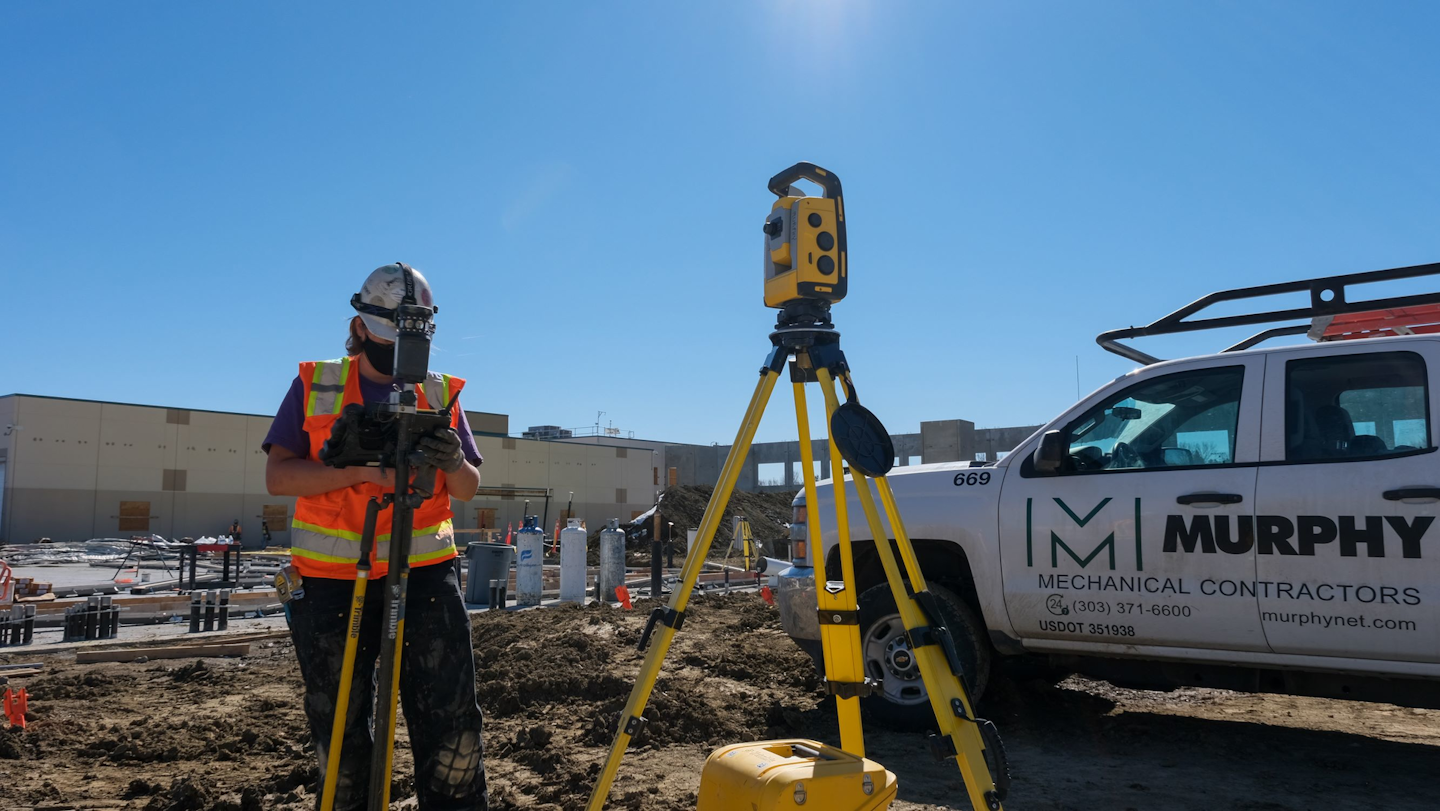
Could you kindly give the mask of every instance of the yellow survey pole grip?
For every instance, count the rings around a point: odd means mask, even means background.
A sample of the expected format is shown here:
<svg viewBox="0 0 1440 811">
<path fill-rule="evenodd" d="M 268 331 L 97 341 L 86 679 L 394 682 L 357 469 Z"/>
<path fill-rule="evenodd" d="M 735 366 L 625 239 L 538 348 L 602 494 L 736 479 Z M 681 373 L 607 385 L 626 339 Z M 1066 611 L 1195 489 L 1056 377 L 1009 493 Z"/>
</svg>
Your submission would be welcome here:
<svg viewBox="0 0 1440 811">
<path fill-rule="evenodd" d="M 369 573 L 367 569 L 358 569 L 352 595 L 352 604 L 349 616 L 349 630 L 343 655 L 341 675 L 334 709 L 321 806 L 322 811 L 333 811 L 339 771 L 339 764 L 347 718 L 350 693 L 353 682 L 354 669 Z"/>
<path fill-rule="evenodd" d="M 405 617 L 405 606 L 403 601 L 399 608 L 396 629 L 393 662 L 393 678 L 391 682 L 394 686 L 389 696 L 384 699 L 388 704 L 387 710 L 390 729 L 392 733 L 385 742 L 385 775 L 393 774 L 394 734 L 397 712 L 404 647 Z M 383 783 L 381 808 L 389 808 L 391 785 L 391 780 L 387 779 Z M 408 579 L 409 573 L 408 567 L 401 570 L 399 595 L 408 595 Z"/>
<path fill-rule="evenodd" d="M 669 608 L 673 612 L 683 612 L 687 605 L 732 492 L 779 374 L 767 367 L 761 374 L 735 441 L 726 459 L 718 482 L 704 513 L 695 543 L 688 551 L 680 582 L 674 590 Z M 640 719 L 675 633 L 675 627 L 661 622 L 649 645 L 634 687 L 618 721 L 616 735 L 603 769 L 587 804 L 588 811 L 602 811 L 626 749 L 637 728 L 630 729 L 631 719 Z"/>
</svg>

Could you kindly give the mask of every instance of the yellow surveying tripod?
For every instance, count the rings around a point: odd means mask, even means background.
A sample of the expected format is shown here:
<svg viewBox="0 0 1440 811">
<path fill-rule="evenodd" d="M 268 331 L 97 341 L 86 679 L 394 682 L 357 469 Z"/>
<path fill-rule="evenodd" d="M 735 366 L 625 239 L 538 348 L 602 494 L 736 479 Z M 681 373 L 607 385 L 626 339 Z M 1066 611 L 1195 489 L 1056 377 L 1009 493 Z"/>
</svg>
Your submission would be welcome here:
<svg viewBox="0 0 1440 811">
<path fill-rule="evenodd" d="M 805 385 L 819 382 L 826 404 L 841 580 L 827 582 L 816 591 L 828 693 L 836 698 L 842 752 L 807 741 L 766 742 L 759 757 L 741 764 L 730 746 L 713 754 L 699 791 L 699 810 L 791 808 L 810 799 L 815 807 L 831 810 L 885 808 L 894 794 L 893 776 L 865 758 L 859 699 L 877 688 L 864 674 L 845 483 L 846 464 L 902 620 L 940 730 L 936 752 L 957 761 L 974 810 L 999 811 L 1008 787 L 1008 767 L 994 726 L 976 717 L 964 685 L 960 659 L 935 597 L 929 590 L 885 476 L 893 466 L 893 445 L 880 420 L 859 404 L 851 374 L 830 316 L 830 305 L 844 297 L 847 279 L 844 209 L 839 178 L 815 165 L 801 162 L 771 178 L 769 188 L 778 198 L 766 223 L 766 305 L 780 309 L 770 351 L 736 438 L 731 447 L 668 607 L 654 609 L 639 642 L 646 654 L 604 766 L 587 806 L 590 811 L 602 811 L 628 744 L 646 723 L 642 714 L 677 631 L 765 409 L 782 370 L 788 366 L 794 394 L 809 528 L 818 541 L 820 531 Z M 755 776 L 778 764 L 800 765 L 782 791 Z M 826 190 L 823 198 L 805 197 L 792 190 L 791 183 L 807 178 Z M 886 533 L 871 488 L 872 480 L 892 532 Z M 843 384 L 847 402 L 839 404 L 836 382 Z"/>
</svg>

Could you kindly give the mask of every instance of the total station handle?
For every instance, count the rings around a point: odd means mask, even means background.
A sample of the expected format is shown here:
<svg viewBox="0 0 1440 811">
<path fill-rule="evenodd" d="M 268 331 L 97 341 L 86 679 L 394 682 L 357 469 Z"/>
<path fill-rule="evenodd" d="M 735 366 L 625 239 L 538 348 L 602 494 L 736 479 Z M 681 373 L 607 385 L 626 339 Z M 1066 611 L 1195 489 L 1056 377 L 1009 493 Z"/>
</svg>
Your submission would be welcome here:
<svg viewBox="0 0 1440 811">
<path fill-rule="evenodd" d="M 768 189 L 778 197 L 788 197 L 790 184 L 801 179 L 809 180 L 823 187 L 827 199 L 839 199 L 842 195 L 841 183 L 837 175 L 809 162 L 799 162 L 775 175 L 769 180 Z"/>
</svg>

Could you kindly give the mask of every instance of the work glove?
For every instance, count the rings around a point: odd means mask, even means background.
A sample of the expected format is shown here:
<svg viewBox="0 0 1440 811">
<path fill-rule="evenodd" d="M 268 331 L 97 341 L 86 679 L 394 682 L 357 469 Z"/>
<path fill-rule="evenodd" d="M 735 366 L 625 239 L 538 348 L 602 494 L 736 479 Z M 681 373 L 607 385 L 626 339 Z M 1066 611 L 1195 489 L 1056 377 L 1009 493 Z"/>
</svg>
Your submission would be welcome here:
<svg viewBox="0 0 1440 811">
<path fill-rule="evenodd" d="M 424 458 L 427 464 L 447 473 L 452 473 L 460 469 L 465 461 L 461 448 L 461 441 L 459 435 L 452 427 L 436 428 L 431 434 L 420 439 L 417 444 L 417 448 Z"/>
</svg>

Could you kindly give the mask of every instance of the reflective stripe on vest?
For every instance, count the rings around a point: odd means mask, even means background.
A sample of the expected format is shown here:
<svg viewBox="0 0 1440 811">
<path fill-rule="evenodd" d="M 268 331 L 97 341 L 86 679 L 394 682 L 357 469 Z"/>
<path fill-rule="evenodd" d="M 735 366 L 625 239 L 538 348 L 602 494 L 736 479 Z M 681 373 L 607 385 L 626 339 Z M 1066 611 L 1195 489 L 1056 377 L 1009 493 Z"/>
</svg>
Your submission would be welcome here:
<svg viewBox="0 0 1440 811">
<path fill-rule="evenodd" d="M 344 389 L 350 373 L 351 363 L 349 358 L 316 362 L 305 412 L 307 417 L 323 414 L 340 414 L 343 402 Z"/>
<path fill-rule="evenodd" d="M 360 553 L 360 534 L 327 528 L 297 521 L 292 524 L 292 556 L 322 563 L 347 565 L 351 578 Z M 421 566 L 434 561 L 455 557 L 453 521 L 447 520 L 436 526 L 417 527 L 412 536 L 412 549 L 408 559 L 410 566 Z M 390 534 L 378 535 L 375 564 L 388 564 L 389 558 Z"/>
<path fill-rule="evenodd" d="M 450 406 L 450 376 L 434 372 L 428 372 L 426 381 L 421 386 L 429 408 L 437 410 Z"/>
<path fill-rule="evenodd" d="M 342 408 L 344 391 L 351 369 L 351 362 L 349 358 L 316 362 L 305 412 L 306 417 L 324 414 L 340 414 Z M 438 410 L 450 406 L 450 376 L 431 371 L 421 386 L 426 402 L 420 406 Z"/>
</svg>

